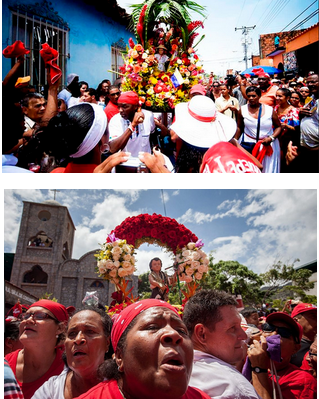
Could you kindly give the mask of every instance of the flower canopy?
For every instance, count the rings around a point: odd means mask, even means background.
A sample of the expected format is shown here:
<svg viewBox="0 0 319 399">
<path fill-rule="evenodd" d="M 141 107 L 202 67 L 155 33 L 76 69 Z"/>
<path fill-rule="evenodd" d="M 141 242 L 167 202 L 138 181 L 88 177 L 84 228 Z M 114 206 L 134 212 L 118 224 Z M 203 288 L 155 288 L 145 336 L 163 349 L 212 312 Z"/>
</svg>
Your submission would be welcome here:
<svg viewBox="0 0 319 399">
<path fill-rule="evenodd" d="M 160 246 L 165 247 L 176 255 L 177 250 L 181 249 L 189 243 L 198 241 L 198 237 L 183 225 L 178 223 L 175 219 L 156 214 L 155 213 L 151 215 L 147 214 L 141 214 L 137 216 L 127 218 L 110 233 L 121 239 L 126 239 L 127 243 L 137 248 L 143 243 L 147 242 L 151 244 L 156 244 Z"/>
<path fill-rule="evenodd" d="M 121 91 L 135 91 L 139 96 L 140 101 L 146 108 L 158 111 L 170 111 L 178 103 L 187 101 L 189 97 L 189 91 L 194 84 L 202 83 L 204 70 L 200 61 L 194 49 L 204 37 L 203 35 L 195 46 L 194 41 L 198 34 L 196 30 L 204 25 L 201 21 L 192 21 L 188 10 L 199 13 L 204 16 L 205 8 L 193 1 L 183 0 L 147 0 L 140 4 L 133 5 L 131 28 L 135 34 L 136 44 L 131 38 L 125 55 L 123 55 L 124 64 L 120 69 L 123 78 Z M 167 61 L 164 68 L 159 66 L 156 56 L 158 46 L 165 48 Z"/>
</svg>

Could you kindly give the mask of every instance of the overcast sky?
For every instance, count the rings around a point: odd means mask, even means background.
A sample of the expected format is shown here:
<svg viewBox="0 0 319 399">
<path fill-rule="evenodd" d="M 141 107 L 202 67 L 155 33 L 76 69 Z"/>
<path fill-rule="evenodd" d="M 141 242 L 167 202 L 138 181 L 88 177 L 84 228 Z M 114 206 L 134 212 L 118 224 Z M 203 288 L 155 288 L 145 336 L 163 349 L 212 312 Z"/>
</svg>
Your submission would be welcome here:
<svg viewBox="0 0 319 399">
<path fill-rule="evenodd" d="M 73 258 L 78 259 L 87 252 L 99 248 L 99 243 L 104 242 L 108 233 L 123 221 L 126 217 L 146 213 L 150 214 L 155 213 L 174 218 L 204 241 L 204 250 L 207 254 L 212 250 L 216 260 L 233 260 L 238 261 L 257 273 L 265 272 L 276 260 L 292 262 L 295 258 L 299 258 L 298 266 L 317 259 L 317 191 L 312 189 L 239 190 L 190 190 L 186 189 L 176 190 L 161 190 L 157 189 L 143 190 L 59 190 L 56 200 L 62 205 L 67 206 L 76 228 Z M 4 252 L 15 252 L 23 205 L 22 200 L 38 202 L 53 198 L 53 192 L 49 190 L 24 189 L 20 190 L 5 189 L 4 194 Z M 137 252 L 137 274 L 148 272 L 148 261 L 155 256 L 161 256 L 165 267 L 172 265 L 170 255 L 157 246 L 150 246 L 143 244 Z"/>
<path fill-rule="evenodd" d="M 248 49 L 248 53 L 249 59 L 252 55 L 259 55 L 259 38 L 260 34 L 275 33 L 283 31 L 288 31 L 304 20 L 319 8 L 316 0 L 230 0 L 226 1 L 210 0 L 199 0 L 195 2 L 206 7 L 207 18 L 204 22 L 204 29 L 197 30 L 201 35 L 205 34 L 205 38 L 198 46 L 198 53 L 204 61 L 205 70 L 209 73 L 213 71 L 217 74 L 224 76 L 227 69 L 233 68 L 242 72 L 245 68 L 243 47 L 241 41 L 243 37 L 242 30 L 235 31 L 235 28 L 250 27 L 257 26 L 253 29 L 249 30 L 249 35 L 251 39 L 251 44 Z M 130 5 L 141 3 L 141 1 L 117 0 L 118 4 L 130 13 Z M 298 29 L 306 28 L 318 22 L 318 13 L 309 20 L 304 22 Z M 199 14 L 194 14 L 194 20 L 204 20 Z M 248 67 L 252 65 L 249 60 Z"/>
</svg>

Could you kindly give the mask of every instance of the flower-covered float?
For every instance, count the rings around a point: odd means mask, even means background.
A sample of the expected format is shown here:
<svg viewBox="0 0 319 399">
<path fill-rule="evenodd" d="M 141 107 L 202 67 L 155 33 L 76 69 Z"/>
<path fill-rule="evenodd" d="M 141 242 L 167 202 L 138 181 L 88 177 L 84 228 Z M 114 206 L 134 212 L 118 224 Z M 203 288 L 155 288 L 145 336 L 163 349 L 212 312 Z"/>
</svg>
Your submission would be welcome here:
<svg viewBox="0 0 319 399">
<path fill-rule="evenodd" d="M 133 5 L 131 28 L 135 34 L 136 43 L 130 38 L 126 53 L 123 54 L 124 64 L 120 69 L 123 78 L 121 90 L 126 91 L 134 90 L 139 96 L 140 102 L 146 108 L 160 112 L 171 111 L 178 103 L 187 101 L 189 97 L 189 91 L 194 84 L 202 83 L 204 71 L 200 60 L 196 53 L 195 48 L 204 36 L 195 44 L 195 38 L 200 34 L 195 31 L 204 25 L 202 21 L 192 21 L 189 10 L 204 16 L 205 8 L 192 1 L 184 0 L 148 0 L 140 4 Z M 160 65 L 156 54 L 159 48 L 165 49 L 167 58 L 164 69 Z"/>
<path fill-rule="evenodd" d="M 199 286 L 199 282 L 204 279 L 208 270 L 209 259 L 202 249 L 203 245 L 202 241 L 188 229 L 183 225 L 178 223 L 175 219 L 156 214 L 140 214 L 140 215 L 127 218 L 109 234 L 105 243 L 101 245 L 101 250 L 95 255 L 97 259 L 97 266 L 96 270 L 99 275 L 105 279 L 115 284 L 116 292 L 112 296 L 114 300 L 108 312 L 112 315 L 119 312 L 124 308 L 138 299 L 132 297 L 131 290 L 127 290 L 128 280 L 135 270 L 135 249 L 139 248 L 142 243 L 156 244 L 171 252 L 175 255 L 174 267 L 178 277 L 178 285 L 180 281 L 185 283 L 182 291 L 186 300 L 194 294 Z"/>
</svg>

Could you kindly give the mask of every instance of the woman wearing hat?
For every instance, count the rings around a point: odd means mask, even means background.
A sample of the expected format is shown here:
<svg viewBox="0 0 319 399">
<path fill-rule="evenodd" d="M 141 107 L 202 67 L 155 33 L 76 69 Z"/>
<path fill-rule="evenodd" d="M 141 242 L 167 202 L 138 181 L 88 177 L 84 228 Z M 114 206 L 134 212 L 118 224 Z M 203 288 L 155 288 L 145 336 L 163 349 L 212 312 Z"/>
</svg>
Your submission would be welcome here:
<svg viewBox="0 0 319 399">
<path fill-rule="evenodd" d="M 60 374 L 64 368 L 64 364 L 62 358 L 65 327 L 69 317 L 68 310 L 62 305 L 50 300 L 40 300 L 31 305 L 27 311 L 22 315 L 22 319 L 20 325 L 20 340 L 24 348 L 11 353 L 5 357 L 9 364 L 23 392 L 25 399 L 30 399 L 36 390 L 46 381 L 52 376 Z"/>
<path fill-rule="evenodd" d="M 197 389 L 188 386 L 193 363 L 193 346 L 185 325 L 174 307 L 166 302 L 155 299 L 146 299 L 129 305 L 118 315 L 114 322 L 111 334 L 111 340 L 115 353 L 114 358 L 104 362 L 104 377 L 109 379 L 99 384 L 86 393 L 82 395 L 77 399 L 100 399 L 104 398 L 121 399 L 125 398 L 136 399 L 209 399 L 208 395 Z"/>
<path fill-rule="evenodd" d="M 72 399 L 86 392 L 101 381 L 98 375 L 98 368 L 103 363 L 106 358 L 110 358 L 109 348 L 112 323 L 111 319 L 105 311 L 94 307 L 89 307 L 80 310 L 73 315 L 69 322 L 66 334 L 64 358 L 67 366 L 60 375 L 52 377 L 39 388 L 31 399 L 43 399 L 47 398 L 54 399 Z"/>
<path fill-rule="evenodd" d="M 160 45 L 157 47 L 157 51 L 158 51 L 155 55 L 155 57 L 158 63 L 158 69 L 162 71 L 166 71 L 165 64 L 169 59 L 169 58 L 165 53 L 166 50 L 168 50 L 164 47 L 166 46 Z"/>
</svg>

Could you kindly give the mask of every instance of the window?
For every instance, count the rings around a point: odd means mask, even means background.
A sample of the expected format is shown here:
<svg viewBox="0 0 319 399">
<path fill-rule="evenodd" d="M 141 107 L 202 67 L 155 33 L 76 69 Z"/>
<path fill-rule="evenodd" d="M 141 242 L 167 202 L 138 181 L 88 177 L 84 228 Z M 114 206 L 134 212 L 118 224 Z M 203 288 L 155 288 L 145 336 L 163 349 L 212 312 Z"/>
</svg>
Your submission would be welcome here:
<svg viewBox="0 0 319 399">
<path fill-rule="evenodd" d="M 126 47 L 126 46 L 124 41 L 122 37 L 118 42 L 112 44 L 111 49 L 111 53 L 112 61 L 111 70 L 115 72 L 119 72 L 119 67 L 123 65 L 124 63 L 121 52 L 125 51 Z M 114 74 L 114 82 L 118 77 L 119 79 L 119 74 L 115 73 Z"/>
<path fill-rule="evenodd" d="M 53 247 L 53 243 L 52 239 L 47 236 L 45 232 L 41 231 L 35 236 L 30 238 L 28 242 L 28 246 L 35 247 L 42 247 L 51 248 Z"/>
<path fill-rule="evenodd" d="M 102 282 L 97 280 L 93 282 L 90 286 L 90 287 L 95 288 L 104 288 L 104 286 Z"/>
<path fill-rule="evenodd" d="M 32 267 L 31 271 L 25 273 L 23 280 L 23 283 L 40 284 L 47 284 L 48 275 L 42 270 L 41 266 L 37 265 L 36 265 Z"/>
<path fill-rule="evenodd" d="M 38 215 L 38 218 L 42 221 L 46 221 L 50 220 L 51 216 L 50 212 L 48 211 L 42 210 L 44 211 L 40 211 Z"/>
<path fill-rule="evenodd" d="M 48 2 L 44 1 L 41 4 L 37 3 L 37 7 L 30 5 L 19 5 L 14 7 L 10 7 L 12 14 L 12 34 L 12 44 L 17 40 L 21 40 L 30 53 L 25 56 L 24 72 L 24 76 L 31 76 L 30 84 L 35 86 L 38 92 L 42 91 L 47 82 L 46 77 L 46 72 L 43 61 L 39 52 L 42 48 L 42 44 L 47 43 L 59 52 L 59 57 L 57 63 L 61 69 L 63 76 L 66 76 L 66 65 L 69 55 L 67 50 L 68 46 L 68 35 L 69 29 L 66 24 L 50 7 Z M 47 16 L 45 18 L 40 15 L 42 14 Z M 12 67 L 15 61 L 13 58 Z"/>
</svg>

